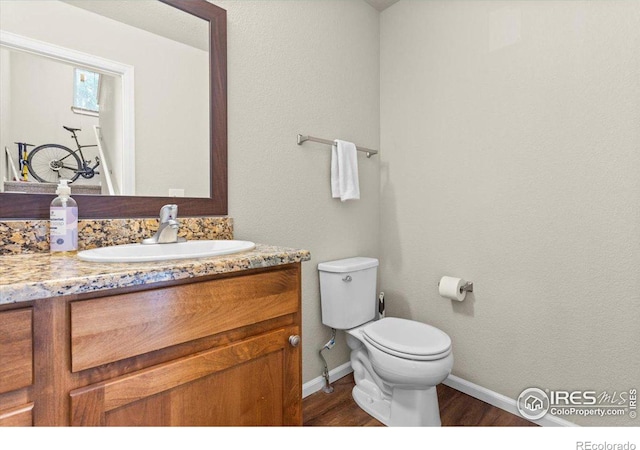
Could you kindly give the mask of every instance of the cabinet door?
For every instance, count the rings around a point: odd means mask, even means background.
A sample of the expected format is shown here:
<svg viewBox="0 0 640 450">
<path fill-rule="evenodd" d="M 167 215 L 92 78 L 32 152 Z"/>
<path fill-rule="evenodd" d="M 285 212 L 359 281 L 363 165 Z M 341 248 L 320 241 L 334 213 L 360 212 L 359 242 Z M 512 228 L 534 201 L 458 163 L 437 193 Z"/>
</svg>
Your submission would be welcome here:
<svg viewBox="0 0 640 450">
<path fill-rule="evenodd" d="M 11 426 L 33 426 L 33 405 L 29 387 L 33 385 L 34 378 L 33 363 L 33 320 L 31 308 L 22 309 L 0 312 L 0 427 Z"/>
<path fill-rule="evenodd" d="M 0 394 L 28 386 L 33 383 L 33 341 L 32 308 L 0 312 Z"/>
<path fill-rule="evenodd" d="M 237 426 L 299 425 L 301 421 L 300 349 L 290 345 L 288 336 L 298 334 L 298 327 L 293 326 L 263 334 L 232 344 L 207 350 L 130 374 L 82 388 L 71 392 L 71 424 L 89 426 Z"/>
<path fill-rule="evenodd" d="M 6 427 L 13 426 L 20 427 L 33 426 L 33 403 L 30 403 L 23 406 L 16 407 L 5 411 L 0 411 L 0 427 Z"/>
</svg>

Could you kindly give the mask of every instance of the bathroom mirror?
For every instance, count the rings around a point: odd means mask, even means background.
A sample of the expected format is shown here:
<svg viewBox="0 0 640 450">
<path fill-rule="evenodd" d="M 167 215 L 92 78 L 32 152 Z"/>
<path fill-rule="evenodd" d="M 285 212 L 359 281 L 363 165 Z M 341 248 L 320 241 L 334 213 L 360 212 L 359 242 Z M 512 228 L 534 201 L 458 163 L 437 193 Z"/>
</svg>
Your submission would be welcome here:
<svg viewBox="0 0 640 450">
<path fill-rule="evenodd" d="M 204 77 L 204 86 L 198 88 L 202 93 L 204 106 L 195 107 L 195 100 L 190 102 L 200 121 L 205 121 L 203 145 L 180 145 L 180 141 L 171 144 L 180 161 L 179 166 L 183 166 L 193 173 L 204 170 L 205 185 L 198 193 L 196 189 L 185 189 L 185 197 L 180 197 L 180 182 L 166 185 L 166 194 L 172 188 L 176 188 L 175 198 L 139 189 L 141 195 L 72 195 L 78 201 L 81 218 L 155 217 L 161 206 L 168 203 L 178 203 L 180 216 L 217 215 L 227 214 L 227 179 L 226 156 L 227 151 L 226 84 L 226 11 L 204 0 L 132 0 L 131 3 L 139 5 L 153 3 L 179 12 L 186 17 L 194 17 L 206 25 L 204 36 L 207 41 L 208 56 L 205 60 L 204 70 L 196 70 L 193 79 Z M 48 206 L 52 198 L 51 194 L 26 194 L 5 192 L 0 195 L 0 219 L 25 219 L 48 218 Z M 173 127 L 168 104 L 161 97 L 157 104 L 157 111 L 165 112 L 165 126 L 155 126 L 154 133 L 170 142 L 169 131 L 177 132 L 177 136 L 186 136 L 197 128 L 194 119 L 192 127 L 185 123 Z M 151 167 L 151 173 L 159 178 L 170 178 L 164 172 L 175 170 L 178 164 L 161 157 L 143 157 L 143 165 Z M 166 75 L 163 71 L 157 71 L 156 83 L 165 85 L 169 89 L 172 82 L 178 84 L 176 92 L 186 91 L 185 80 Z M 173 18 L 167 32 L 199 28 L 193 25 L 183 25 L 188 22 Z M 91 10 L 108 16 L 96 10 L 102 2 L 111 7 L 118 1 L 88 1 Z M 83 0 L 70 0 L 64 3 L 79 6 Z M 167 52 L 158 57 L 165 57 L 167 66 L 172 64 Z M 190 177 L 182 175 L 177 178 L 186 180 Z M 140 165 L 141 158 L 136 158 L 136 166 Z M 145 13 L 140 14 L 143 26 Z M 145 187 L 151 184 L 150 180 L 144 182 Z M 158 30 L 146 30 L 158 34 Z M 69 142 L 62 142 L 70 148 Z M 168 39 L 179 40 L 175 36 Z M 195 47 L 200 44 L 189 44 Z"/>
</svg>

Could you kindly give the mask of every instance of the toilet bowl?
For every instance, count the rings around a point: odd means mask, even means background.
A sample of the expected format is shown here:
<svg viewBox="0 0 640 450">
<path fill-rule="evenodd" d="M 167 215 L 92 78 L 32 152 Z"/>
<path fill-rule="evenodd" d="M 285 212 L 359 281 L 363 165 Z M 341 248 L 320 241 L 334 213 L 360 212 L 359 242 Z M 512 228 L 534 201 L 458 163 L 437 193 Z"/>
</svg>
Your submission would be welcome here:
<svg viewBox="0 0 640 450">
<path fill-rule="evenodd" d="M 354 399 L 361 409 L 388 426 L 441 426 L 437 395 L 435 386 L 443 381 L 450 374 L 453 364 L 451 339 L 446 333 L 430 325 L 406 319 L 389 317 L 376 320 L 375 306 L 376 302 L 375 290 L 376 274 L 378 263 L 377 259 L 357 257 L 319 264 L 323 323 L 333 328 L 345 330 L 348 345 L 351 350 L 351 363 L 356 384 L 352 392 Z"/>
<path fill-rule="evenodd" d="M 453 356 L 451 352 L 451 342 L 448 336 L 438 329 L 422 323 L 398 318 L 385 318 L 346 331 L 351 352 L 351 360 L 356 384 L 353 394 L 355 400 L 362 409 L 386 425 L 391 426 L 441 426 L 439 408 L 435 386 L 445 380 L 450 373 L 453 365 Z M 425 341 L 425 347 L 419 347 L 415 343 L 413 350 L 420 353 L 403 353 L 399 348 L 405 350 L 401 345 L 385 340 L 381 343 L 371 338 L 371 330 L 384 324 L 384 331 L 375 333 L 375 337 L 390 338 L 385 332 L 400 332 L 425 327 L 420 337 L 435 338 L 441 345 L 437 346 L 430 341 Z"/>
</svg>

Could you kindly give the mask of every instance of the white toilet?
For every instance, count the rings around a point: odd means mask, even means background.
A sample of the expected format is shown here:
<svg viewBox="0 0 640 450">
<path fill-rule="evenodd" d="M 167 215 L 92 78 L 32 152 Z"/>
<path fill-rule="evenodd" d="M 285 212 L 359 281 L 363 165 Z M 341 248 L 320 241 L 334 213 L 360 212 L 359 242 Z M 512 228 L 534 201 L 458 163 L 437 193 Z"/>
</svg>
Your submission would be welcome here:
<svg viewBox="0 0 640 450">
<path fill-rule="evenodd" d="M 453 364 L 451 340 L 447 334 L 433 326 L 410 320 L 389 317 L 376 320 L 377 311 L 376 284 L 378 260 L 373 258 L 356 257 L 319 264 L 323 325 L 346 331 L 348 345 L 351 350 L 351 363 L 356 384 L 352 392 L 354 400 L 366 412 L 388 426 L 441 426 L 437 395 L 435 386 L 443 381 L 450 374 Z"/>
</svg>

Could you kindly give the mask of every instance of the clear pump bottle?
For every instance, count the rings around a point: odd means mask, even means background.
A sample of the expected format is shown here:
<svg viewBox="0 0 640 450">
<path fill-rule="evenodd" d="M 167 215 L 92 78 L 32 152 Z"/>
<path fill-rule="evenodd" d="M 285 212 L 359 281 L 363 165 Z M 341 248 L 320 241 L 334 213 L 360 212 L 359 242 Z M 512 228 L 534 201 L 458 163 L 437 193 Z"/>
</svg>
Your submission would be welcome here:
<svg viewBox="0 0 640 450">
<path fill-rule="evenodd" d="M 56 191 L 57 196 L 52 202 L 50 206 L 50 249 L 51 253 L 60 254 L 76 254 L 78 247 L 78 210 L 76 201 L 70 195 L 72 189 L 68 186 L 69 180 L 61 180 Z"/>
</svg>

